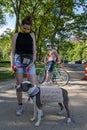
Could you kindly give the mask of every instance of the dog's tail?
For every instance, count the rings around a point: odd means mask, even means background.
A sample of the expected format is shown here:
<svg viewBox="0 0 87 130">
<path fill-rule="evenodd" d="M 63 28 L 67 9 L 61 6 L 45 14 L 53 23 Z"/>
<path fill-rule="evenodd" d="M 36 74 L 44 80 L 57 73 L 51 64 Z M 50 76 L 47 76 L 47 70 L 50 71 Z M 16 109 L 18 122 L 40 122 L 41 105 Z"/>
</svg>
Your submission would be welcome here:
<svg viewBox="0 0 87 130">
<path fill-rule="evenodd" d="M 38 108 L 41 108 L 42 107 L 41 98 L 40 93 L 41 95 L 40 88 L 38 86 L 39 90 L 39 91 L 36 96 L 36 103 Z"/>
</svg>

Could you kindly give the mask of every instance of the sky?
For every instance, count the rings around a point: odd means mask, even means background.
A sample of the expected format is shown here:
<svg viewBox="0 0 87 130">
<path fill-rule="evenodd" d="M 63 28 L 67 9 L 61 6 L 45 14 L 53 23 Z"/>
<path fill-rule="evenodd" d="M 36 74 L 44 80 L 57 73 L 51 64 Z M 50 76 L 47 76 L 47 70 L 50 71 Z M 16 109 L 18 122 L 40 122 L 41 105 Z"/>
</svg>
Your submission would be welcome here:
<svg viewBox="0 0 87 130">
<path fill-rule="evenodd" d="M 7 29 L 5 28 L 10 28 L 12 31 L 15 27 L 15 19 L 16 19 L 14 15 L 14 17 L 10 17 L 7 13 L 6 16 L 6 25 L 4 25 L 1 27 L 0 28 L 0 35 Z"/>
<path fill-rule="evenodd" d="M 15 16 L 11 18 L 11 16 L 10 18 L 8 14 L 6 14 L 6 20 L 7 24 L 1 27 L 0 28 L 0 35 L 7 29 L 5 28 L 10 28 L 12 31 L 15 27 L 15 18 L 16 20 Z M 77 11 L 74 10 L 76 14 L 79 14 L 83 12 L 83 9 L 81 7 L 77 9 L 79 10 Z"/>
</svg>

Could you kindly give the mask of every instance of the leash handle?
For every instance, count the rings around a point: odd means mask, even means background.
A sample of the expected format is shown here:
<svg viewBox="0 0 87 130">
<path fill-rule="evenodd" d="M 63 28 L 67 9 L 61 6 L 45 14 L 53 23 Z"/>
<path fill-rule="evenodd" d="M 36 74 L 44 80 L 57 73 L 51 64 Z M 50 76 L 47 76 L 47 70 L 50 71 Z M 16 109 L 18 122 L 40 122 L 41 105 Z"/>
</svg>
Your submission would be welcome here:
<svg viewBox="0 0 87 130">
<path fill-rule="evenodd" d="M 28 81 L 30 77 L 28 73 L 29 69 L 26 69 L 26 78 Z"/>
<path fill-rule="evenodd" d="M 26 79 L 29 80 L 29 76 L 30 77 L 28 73 L 29 69 L 26 69 Z M 26 66 L 21 65 L 23 66 L 16 66 L 16 70 L 15 70 L 16 72 L 17 68 L 24 68 Z"/>
</svg>

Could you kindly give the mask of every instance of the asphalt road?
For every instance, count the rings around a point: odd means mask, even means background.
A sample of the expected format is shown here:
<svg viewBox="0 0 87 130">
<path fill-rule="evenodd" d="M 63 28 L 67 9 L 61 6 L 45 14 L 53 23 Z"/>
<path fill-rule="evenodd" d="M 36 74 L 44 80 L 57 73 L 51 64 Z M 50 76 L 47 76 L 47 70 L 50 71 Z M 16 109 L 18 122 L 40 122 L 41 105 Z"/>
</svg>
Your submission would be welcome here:
<svg viewBox="0 0 87 130">
<path fill-rule="evenodd" d="M 69 73 L 73 73 L 73 75 L 75 75 L 76 77 L 76 74 L 79 79 L 80 79 L 84 78 L 85 66 L 85 64 L 65 64 L 63 65 L 65 68 Z"/>
<path fill-rule="evenodd" d="M 41 124 L 39 127 L 35 127 L 34 124 L 36 122 L 31 122 L 30 119 L 32 117 L 33 111 L 33 105 L 31 101 L 29 102 L 25 99 L 27 99 L 27 95 L 25 93 L 23 94 L 24 112 L 22 116 L 18 117 L 15 114 L 17 107 L 17 103 L 15 91 L 14 87 L 15 85 L 15 81 L 14 79 L 5 81 L 6 82 L 0 82 L 0 130 L 40 130 L 80 130 L 87 130 L 87 121 L 86 123 L 87 117 L 87 81 L 84 81 L 80 79 L 84 76 L 84 67 L 81 68 L 80 65 L 64 65 L 64 67 L 63 68 L 67 70 L 69 72 L 70 78 L 69 84 L 63 87 L 64 88 L 68 91 L 69 97 L 69 107 L 70 109 L 72 122 L 69 124 L 66 123 L 66 114 L 64 110 L 64 113 L 62 115 L 58 115 L 58 113 L 59 109 L 58 104 L 53 103 L 48 105 L 44 106 L 43 111 L 44 109 L 44 116 L 42 120 Z M 82 74 L 76 73 L 80 71 L 83 71 L 83 74 L 81 73 Z M 59 87 L 57 86 L 52 86 L 55 87 Z"/>
</svg>

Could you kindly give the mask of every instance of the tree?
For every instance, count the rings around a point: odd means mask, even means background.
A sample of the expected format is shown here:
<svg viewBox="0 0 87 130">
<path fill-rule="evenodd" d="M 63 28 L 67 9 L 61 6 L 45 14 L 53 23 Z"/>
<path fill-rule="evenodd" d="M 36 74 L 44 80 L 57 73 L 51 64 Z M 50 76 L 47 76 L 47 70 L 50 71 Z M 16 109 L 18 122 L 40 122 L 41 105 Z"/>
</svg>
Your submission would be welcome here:
<svg viewBox="0 0 87 130">
<path fill-rule="evenodd" d="M 73 1 L 67 0 L 62 1 L 60 0 L 21 0 L 2 0 L 2 3 L 4 12 L 8 12 L 12 17 L 15 14 L 16 17 L 15 32 L 18 32 L 20 26 L 21 20 L 25 15 L 31 15 L 33 19 L 32 31 L 35 33 L 37 46 L 37 55 L 38 59 L 41 59 L 46 51 L 46 47 L 45 45 L 47 41 L 51 42 L 52 46 L 56 46 L 59 51 L 60 48 L 64 42 L 69 40 L 70 36 L 73 35 L 80 36 L 85 42 L 86 37 L 87 19 L 87 7 L 86 9 L 87 4 L 86 0 L 71 0 Z M 83 13 L 81 14 L 76 14 L 74 10 L 77 9 L 79 8 L 77 7 L 82 7 L 83 9 Z"/>
<path fill-rule="evenodd" d="M 5 16 L 2 9 L 2 1 L 0 0 L 0 26 L 4 25 L 6 20 L 5 17 Z"/>
<path fill-rule="evenodd" d="M 1 52 L 1 57 L 0 58 L 5 60 L 9 60 L 9 58 L 11 50 L 11 44 L 12 36 L 13 32 L 12 34 L 11 30 L 7 29 L 4 33 L 4 35 L 0 40 L 0 46 L 2 51 Z"/>
<path fill-rule="evenodd" d="M 24 0 L 9 0 L 11 1 L 7 0 L 3 0 L 3 5 L 2 3 L 4 12 L 10 13 L 8 14 L 12 17 L 15 13 L 16 19 L 15 28 L 15 32 L 18 32 L 18 29 L 20 25 L 20 19 L 21 11 L 21 7 L 23 3 Z"/>
</svg>

